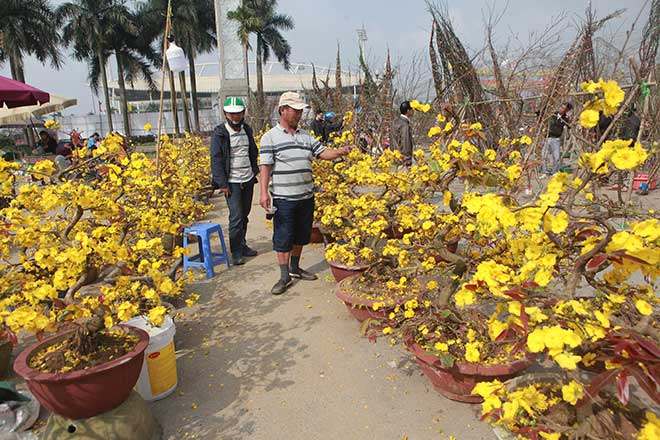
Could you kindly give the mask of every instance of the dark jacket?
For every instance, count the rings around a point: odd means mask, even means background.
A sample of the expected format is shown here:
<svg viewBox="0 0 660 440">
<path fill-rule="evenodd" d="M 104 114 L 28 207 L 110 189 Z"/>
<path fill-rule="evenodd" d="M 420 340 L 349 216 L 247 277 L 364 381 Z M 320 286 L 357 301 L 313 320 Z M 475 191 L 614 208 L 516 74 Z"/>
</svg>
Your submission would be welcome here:
<svg viewBox="0 0 660 440">
<path fill-rule="evenodd" d="M 404 163 L 408 165 L 411 163 L 412 157 L 413 142 L 412 129 L 410 125 L 410 121 L 402 115 L 401 115 L 392 122 L 392 130 L 390 142 L 390 148 L 394 150 L 399 150 L 404 157 Z"/>
<path fill-rule="evenodd" d="M 625 120 L 623 123 L 621 131 L 621 139 L 631 139 L 635 141 L 637 140 L 638 135 L 641 125 L 641 121 L 639 117 L 635 113 L 631 113 Z"/>
<path fill-rule="evenodd" d="M 562 136 L 564 126 L 569 126 L 570 120 L 567 115 L 560 116 L 559 113 L 556 113 L 551 116 L 548 133 L 548 137 L 553 138 L 558 138 Z"/>
<path fill-rule="evenodd" d="M 211 157 L 212 185 L 215 189 L 221 189 L 228 188 L 228 177 L 230 174 L 230 135 L 224 123 L 219 125 L 215 128 L 211 138 L 211 147 L 210 151 Z M 249 141 L 249 156 L 251 164 L 255 177 L 252 183 L 256 182 L 256 177 L 259 172 L 257 161 L 258 150 L 251 127 L 244 122 L 242 126 L 246 133 Z"/>
<path fill-rule="evenodd" d="M 310 128 L 313 132 L 315 137 L 323 137 L 325 121 L 321 120 L 314 119 L 310 124 Z"/>
<path fill-rule="evenodd" d="M 332 133 L 340 131 L 343 125 L 343 122 L 337 122 L 335 123 L 326 121 L 324 125 L 323 131 L 322 142 L 328 142 Z"/>
</svg>

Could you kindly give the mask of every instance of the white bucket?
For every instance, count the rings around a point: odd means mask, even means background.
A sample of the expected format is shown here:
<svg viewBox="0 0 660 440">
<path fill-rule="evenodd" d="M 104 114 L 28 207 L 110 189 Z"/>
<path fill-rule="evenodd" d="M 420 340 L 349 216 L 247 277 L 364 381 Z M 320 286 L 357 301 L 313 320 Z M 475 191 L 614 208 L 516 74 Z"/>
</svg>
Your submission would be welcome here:
<svg viewBox="0 0 660 440">
<path fill-rule="evenodd" d="M 144 359 L 140 375 L 135 388 L 145 401 L 159 400 L 171 394 L 177 386 L 176 358 L 173 339 L 176 331 L 174 321 L 166 315 L 162 327 L 155 327 L 150 325 L 147 318 L 143 316 L 138 316 L 126 322 L 126 324 L 139 328 L 147 332 L 150 337 L 149 344 L 145 352 Z"/>
</svg>

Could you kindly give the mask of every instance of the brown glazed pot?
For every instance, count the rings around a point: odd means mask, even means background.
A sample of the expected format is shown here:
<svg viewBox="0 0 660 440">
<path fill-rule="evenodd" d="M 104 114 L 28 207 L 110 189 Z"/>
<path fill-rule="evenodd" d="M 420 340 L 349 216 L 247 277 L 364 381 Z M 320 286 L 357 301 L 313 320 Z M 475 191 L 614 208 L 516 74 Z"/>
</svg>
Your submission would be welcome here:
<svg viewBox="0 0 660 440">
<path fill-rule="evenodd" d="M 368 319 L 380 321 L 381 325 L 376 328 L 383 328 L 387 326 L 396 326 L 396 321 L 389 319 L 389 314 L 394 311 L 396 305 L 402 305 L 408 300 L 414 298 L 402 298 L 396 301 L 391 304 L 387 304 L 378 308 L 378 310 L 373 310 L 373 304 L 382 301 L 370 300 L 365 298 L 355 297 L 346 292 L 345 285 L 351 282 L 352 278 L 347 278 L 337 283 L 335 290 L 335 294 L 337 298 L 343 302 L 351 315 L 359 321 L 362 322 Z"/>
<path fill-rule="evenodd" d="M 367 270 L 369 267 L 368 265 L 348 266 L 328 261 L 327 262 L 336 281 L 339 282 L 348 277 L 355 275 L 360 274 Z"/>
<path fill-rule="evenodd" d="M 0 378 L 4 378 L 6 376 L 10 363 L 13 349 L 13 345 L 8 340 L 4 339 L 0 339 Z"/>
<path fill-rule="evenodd" d="M 324 238 L 322 233 L 317 223 L 314 223 L 312 226 L 310 241 L 310 243 L 316 244 L 319 243 L 324 243 Z"/>
<path fill-rule="evenodd" d="M 140 338 L 134 350 L 114 360 L 85 370 L 79 370 L 62 373 L 42 373 L 29 367 L 29 360 L 40 350 L 56 343 L 70 335 L 75 329 L 62 332 L 31 345 L 21 352 L 14 362 L 14 371 L 26 380 L 28 388 L 42 405 L 52 412 L 63 417 L 74 420 L 92 417 L 111 410 L 124 402 L 137 382 L 142 366 L 145 351 L 149 342 L 148 333 L 138 328 L 122 325 Z"/>
<path fill-rule="evenodd" d="M 410 338 L 406 338 L 406 344 L 408 348 L 415 356 L 422 371 L 431 382 L 434 388 L 442 395 L 452 400 L 468 403 L 483 403 L 481 396 L 471 394 L 472 390 L 477 383 L 496 379 L 503 381 L 510 379 L 534 363 L 535 359 L 530 357 L 505 364 L 485 365 L 467 362 L 455 362 L 452 368 L 444 367 L 438 357 L 425 351 Z"/>
</svg>

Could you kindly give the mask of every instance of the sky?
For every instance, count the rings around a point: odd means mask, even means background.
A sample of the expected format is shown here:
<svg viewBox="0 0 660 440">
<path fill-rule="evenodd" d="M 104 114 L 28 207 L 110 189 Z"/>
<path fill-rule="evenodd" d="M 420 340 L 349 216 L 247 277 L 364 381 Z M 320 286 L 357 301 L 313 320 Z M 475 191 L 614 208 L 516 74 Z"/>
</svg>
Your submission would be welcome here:
<svg viewBox="0 0 660 440">
<path fill-rule="evenodd" d="M 382 62 L 389 48 L 393 60 L 407 60 L 414 53 L 422 54 L 426 60 L 431 20 L 425 0 L 278 0 L 279 11 L 292 17 L 295 28 L 284 33 L 292 48 L 291 61 L 326 66 L 334 66 L 337 44 L 341 47 L 342 67 L 356 67 L 358 54 L 357 28 L 365 28 L 368 39 L 364 45 L 368 61 Z M 567 45 L 576 35 L 575 24 L 584 13 L 588 0 L 488 0 L 445 0 L 456 32 L 463 43 L 472 53 L 484 47 L 483 18 L 490 6 L 497 11 L 507 10 L 495 29 L 495 47 L 502 47 L 512 34 L 525 41 L 529 32 L 545 28 L 552 18 L 562 13 L 567 15 L 565 38 Z M 97 102 L 88 85 L 86 64 L 75 61 L 65 49 L 65 67 L 58 71 L 31 58 L 25 60 L 25 73 L 27 83 L 52 93 L 77 98 L 80 105 L 65 110 L 64 114 L 87 114 Z M 644 25 L 648 14 L 648 0 L 592 0 L 598 16 L 604 16 L 619 8 L 627 8 L 622 17 L 611 21 L 608 27 L 599 34 L 606 41 L 611 40 L 613 35 L 624 35 L 642 8 L 646 5 L 645 13 L 635 27 L 638 33 Z M 217 62 L 217 52 L 198 57 L 198 62 Z M 9 64 L 0 66 L 0 75 L 10 76 Z M 60 5 L 64 0 L 51 0 L 51 4 Z"/>
</svg>

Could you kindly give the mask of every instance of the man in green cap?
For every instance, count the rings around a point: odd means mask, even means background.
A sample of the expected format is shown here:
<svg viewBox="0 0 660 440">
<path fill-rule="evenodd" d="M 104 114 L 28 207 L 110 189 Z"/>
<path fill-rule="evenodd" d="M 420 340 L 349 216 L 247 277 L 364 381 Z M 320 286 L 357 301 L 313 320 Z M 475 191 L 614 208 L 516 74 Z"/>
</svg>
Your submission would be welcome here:
<svg viewBox="0 0 660 440">
<path fill-rule="evenodd" d="M 224 193 L 229 207 L 229 238 L 233 264 L 238 265 L 245 264 L 245 257 L 252 257 L 257 255 L 257 251 L 249 247 L 246 242 L 247 225 L 253 197 L 253 189 L 258 171 L 257 158 L 258 152 L 252 129 L 244 120 L 245 112 L 245 106 L 243 100 L 237 97 L 228 97 L 224 103 L 223 108 L 226 122 L 217 126 L 214 130 L 211 141 L 211 156 L 212 186 Z"/>
</svg>

